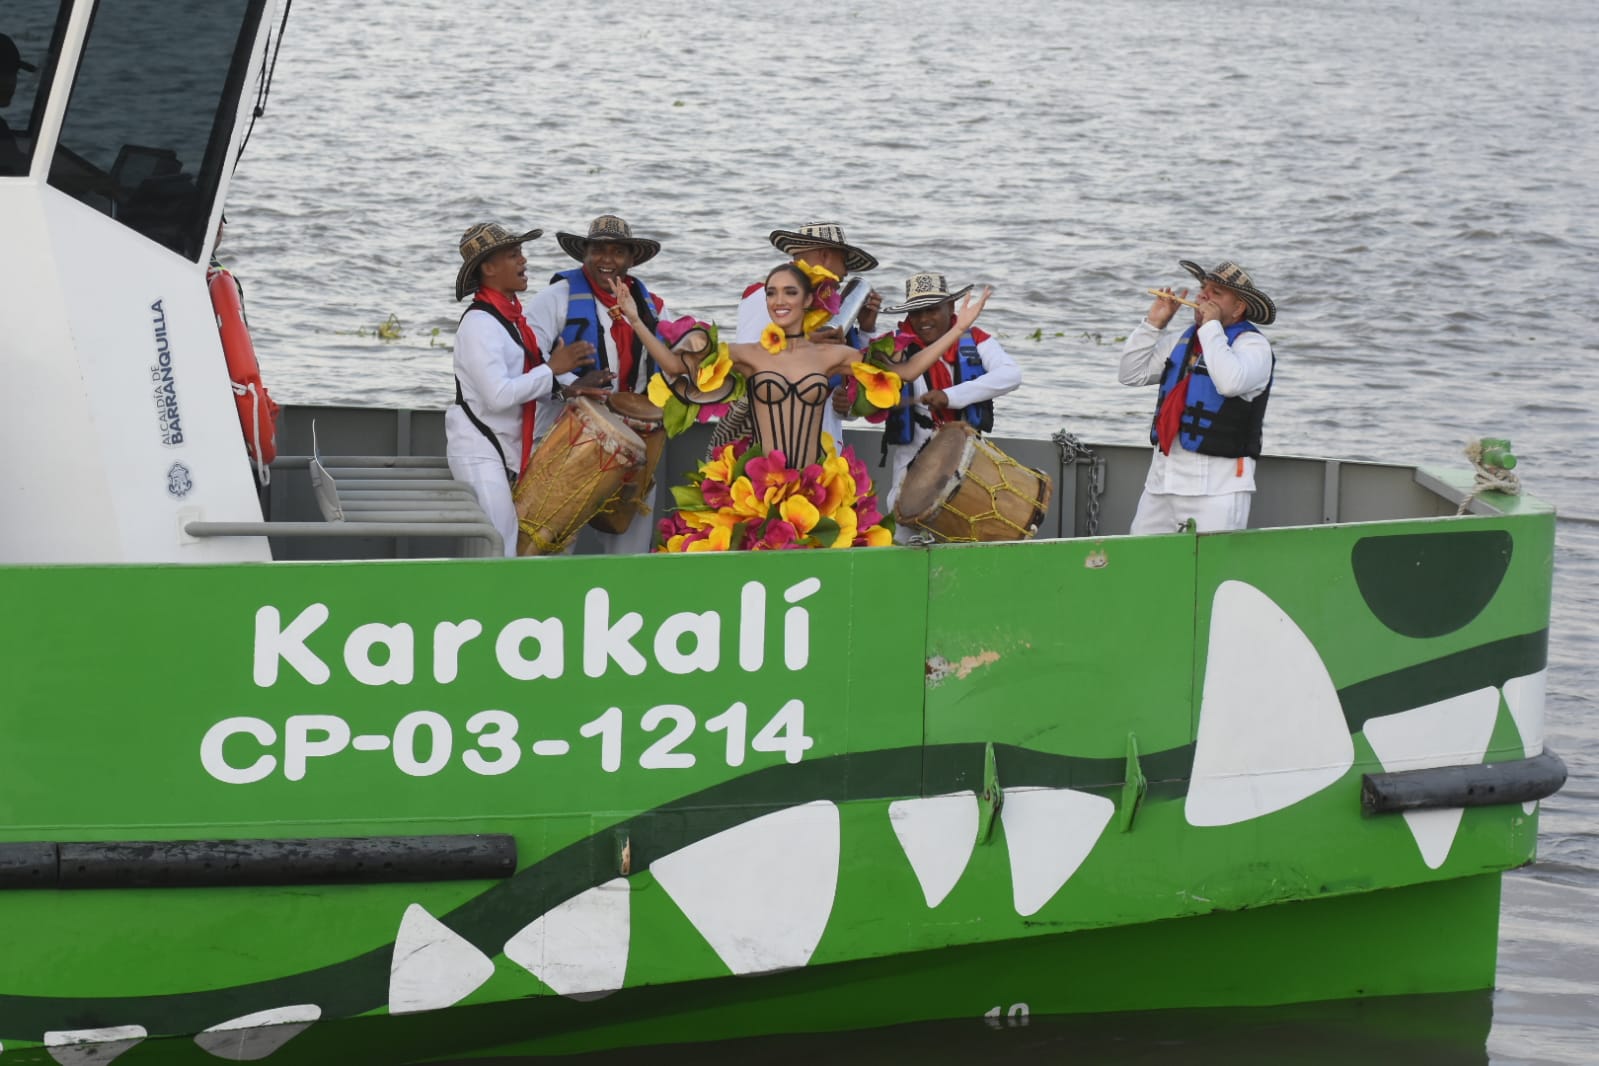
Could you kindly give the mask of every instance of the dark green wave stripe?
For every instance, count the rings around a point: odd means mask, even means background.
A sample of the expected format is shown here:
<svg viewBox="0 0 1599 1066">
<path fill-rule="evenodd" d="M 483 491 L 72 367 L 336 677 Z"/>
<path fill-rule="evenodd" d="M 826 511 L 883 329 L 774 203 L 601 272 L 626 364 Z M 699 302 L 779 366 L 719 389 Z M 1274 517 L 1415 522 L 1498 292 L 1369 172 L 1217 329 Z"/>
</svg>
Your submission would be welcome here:
<svg viewBox="0 0 1599 1066">
<path fill-rule="evenodd" d="M 1338 693 L 1351 733 L 1360 732 L 1369 719 L 1412 709 L 1487 687 L 1498 687 L 1513 678 L 1536 673 L 1548 664 L 1548 628 L 1529 633 L 1506 638 L 1421 663 L 1342 688 Z"/>
<path fill-rule="evenodd" d="M 618 875 L 619 835 L 630 838 L 634 870 L 644 871 L 655 859 L 765 813 L 813 801 L 881 800 L 982 789 L 985 744 L 975 742 L 852 753 L 761 769 L 621 820 L 536 862 L 441 917 L 447 925 L 492 958 L 520 928 L 557 905 Z M 9 1039 L 41 1040 L 43 1032 L 139 1023 L 153 1034 L 187 1034 L 258 1010 L 298 1003 L 317 1004 L 326 1020 L 357 1015 L 386 1006 L 393 941 L 359 956 L 312 971 L 228 988 L 143 997 L 74 998 L 0 995 L 0 1031 Z M 1535 672 L 1547 662 L 1547 629 L 1411 666 L 1338 690 L 1352 733 L 1372 717 L 1397 712 Z M 1125 771 L 1125 759 L 1056 755 L 1010 745 L 994 745 L 1001 787 L 1027 786 L 1119 791 Z M 1140 755 L 1140 767 L 1150 782 L 1150 801 L 1185 796 L 1195 754 L 1191 744 Z"/>
</svg>

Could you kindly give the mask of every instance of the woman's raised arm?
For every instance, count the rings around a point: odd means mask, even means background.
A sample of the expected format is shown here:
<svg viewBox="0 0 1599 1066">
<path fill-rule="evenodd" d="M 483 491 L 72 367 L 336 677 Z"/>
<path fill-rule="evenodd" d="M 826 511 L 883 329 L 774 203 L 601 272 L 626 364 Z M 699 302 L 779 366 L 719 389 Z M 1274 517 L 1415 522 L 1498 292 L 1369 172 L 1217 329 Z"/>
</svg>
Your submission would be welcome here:
<svg viewBox="0 0 1599 1066">
<path fill-rule="evenodd" d="M 617 300 L 617 304 L 648 353 L 662 370 L 671 375 L 691 373 L 694 368 L 690 367 L 684 358 L 670 348 L 650 330 L 645 328 L 639 316 L 637 306 L 629 287 L 624 280 L 612 278 L 610 282 L 612 291 Z"/>
<path fill-rule="evenodd" d="M 910 381 L 924 374 L 947 352 L 958 343 L 959 339 L 977 320 L 993 290 L 985 286 L 980 296 L 975 301 L 971 295 L 966 296 L 960 305 L 952 328 L 936 341 L 905 361 L 891 366 L 902 379 Z"/>
</svg>

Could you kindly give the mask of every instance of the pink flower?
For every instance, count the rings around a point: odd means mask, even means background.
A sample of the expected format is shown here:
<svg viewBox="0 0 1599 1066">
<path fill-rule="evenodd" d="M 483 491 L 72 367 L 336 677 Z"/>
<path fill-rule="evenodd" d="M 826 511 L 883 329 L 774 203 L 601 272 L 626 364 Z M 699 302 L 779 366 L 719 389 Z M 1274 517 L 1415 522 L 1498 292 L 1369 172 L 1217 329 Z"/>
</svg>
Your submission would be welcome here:
<svg viewBox="0 0 1599 1066">
<path fill-rule="evenodd" d="M 798 539 L 798 532 L 792 524 L 781 519 L 774 519 L 766 522 L 765 527 L 760 537 L 747 544 L 751 550 L 778 550 L 796 547 Z"/>
<path fill-rule="evenodd" d="M 766 455 L 755 458 L 746 465 L 745 474 L 762 500 L 769 505 L 778 503 L 792 493 L 801 480 L 799 472 L 788 468 L 786 457 L 782 451 L 774 451 Z"/>
<path fill-rule="evenodd" d="M 668 321 L 664 320 L 659 322 L 658 331 L 662 339 L 669 347 L 675 345 L 691 329 L 700 324 L 691 316 L 684 316 L 677 319 Z"/>
<path fill-rule="evenodd" d="M 863 530 L 876 525 L 883 519 L 878 507 L 878 500 L 875 493 L 866 495 L 857 501 L 856 508 L 858 519 L 858 527 Z"/>
<path fill-rule="evenodd" d="M 707 479 L 700 484 L 701 491 L 707 505 L 718 510 L 732 505 L 732 499 L 729 487 L 725 482 Z"/>
<path fill-rule="evenodd" d="M 708 422 L 724 418 L 731 409 L 731 405 L 726 403 L 713 403 L 699 406 L 697 417 L 698 422 Z"/>
<path fill-rule="evenodd" d="M 825 472 L 822 466 L 818 464 L 810 464 L 801 473 L 801 480 L 797 495 L 801 495 L 814 505 L 820 507 L 827 497 L 827 489 L 824 482 Z"/>
</svg>

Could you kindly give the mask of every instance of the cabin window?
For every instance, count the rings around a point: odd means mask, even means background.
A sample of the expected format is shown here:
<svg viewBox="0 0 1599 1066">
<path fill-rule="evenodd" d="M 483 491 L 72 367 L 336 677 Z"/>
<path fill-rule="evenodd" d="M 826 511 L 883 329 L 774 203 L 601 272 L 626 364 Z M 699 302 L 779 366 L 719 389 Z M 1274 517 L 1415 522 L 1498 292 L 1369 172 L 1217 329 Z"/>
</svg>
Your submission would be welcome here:
<svg viewBox="0 0 1599 1066">
<path fill-rule="evenodd" d="M 255 34 L 265 0 L 162 0 L 158 3 L 100 0 L 93 14 L 49 174 L 50 184 L 179 254 L 197 261 L 206 242 L 205 232 L 224 169 L 232 164 L 227 152 Z"/>
<path fill-rule="evenodd" d="M 0 7 L 0 177 L 27 176 L 41 124 L 71 5 L 57 0 L 6 0 Z"/>
</svg>

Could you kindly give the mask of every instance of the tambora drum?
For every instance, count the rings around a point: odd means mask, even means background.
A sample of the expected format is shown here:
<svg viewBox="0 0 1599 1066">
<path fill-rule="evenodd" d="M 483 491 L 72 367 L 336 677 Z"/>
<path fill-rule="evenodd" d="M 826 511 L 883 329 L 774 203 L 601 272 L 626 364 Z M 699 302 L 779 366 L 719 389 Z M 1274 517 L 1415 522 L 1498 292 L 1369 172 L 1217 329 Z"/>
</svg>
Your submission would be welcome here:
<svg viewBox="0 0 1599 1066">
<path fill-rule="evenodd" d="M 897 522 L 926 530 L 942 542 L 985 542 L 1032 538 L 1046 515 L 1052 491 L 1052 478 L 1040 471 L 1022 466 L 962 420 L 943 425 L 909 465 L 895 506 Z"/>
<path fill-rule="evenodd" d="M 666 436 L 663 426 L 664 411 L 652 403 L 645 396 L 628 392 L 613 392 L 607 398 L 607 407 L 643 440 L 646 454 L 642 465 L 627 473 L 617 495 L 607 502 L 588 522 L 591 527 L 604 533 L 617 534 L 626 532 L 635 518 L 642 512 L 647 514 L 649 509 L 646 502 L 654 485 L 654 475 L 665 446 Z"/>
<path fill-rule="evenodd" d="M 639 435 L 603 406 L 585 397 L 568 401 L 566 408 L 534 453 L 512 493 L 519 520 L 518 555 L 544 555 L 562 552 L 588 520 L 617 495 L 628 478 L 643 466 L 647 448 Z"/>
</svg>

